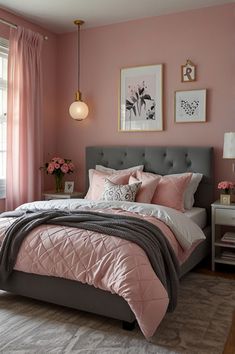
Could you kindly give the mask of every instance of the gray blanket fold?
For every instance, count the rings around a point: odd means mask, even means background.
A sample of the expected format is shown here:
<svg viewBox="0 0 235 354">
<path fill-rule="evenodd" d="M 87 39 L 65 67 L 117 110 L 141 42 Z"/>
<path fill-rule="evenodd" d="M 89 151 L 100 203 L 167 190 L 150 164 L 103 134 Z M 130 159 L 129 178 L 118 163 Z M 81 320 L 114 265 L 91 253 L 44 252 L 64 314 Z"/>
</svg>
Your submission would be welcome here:
<svg viewBox="0 0 235 354">
<path fill-rule="evenodd" d="M 147 221 L 133 217 L 121 215 L 110 214 L 106 214 L 98 212 L 86 211 L 68 212 L 58 210 L 30 212 L 19 214 L 19 212 L 5 213 L 0 216 L 17 216 L 16 221 L 7 229 L 0 253 L 0 276 L 3 281 L 7 279 L 14 267 L 19 249 L 24 239 L 31 230 L 42 224 L 51 224 L 79 228 L 122 238 L 138 244 L 146 253 L 155 272 L 158 277 L 167 291 L 170 300 L 168 310 L 173 311 L 176 306 L 179 282 L 179 263 L 169 243 L 159 228 Z"/>
</svg>

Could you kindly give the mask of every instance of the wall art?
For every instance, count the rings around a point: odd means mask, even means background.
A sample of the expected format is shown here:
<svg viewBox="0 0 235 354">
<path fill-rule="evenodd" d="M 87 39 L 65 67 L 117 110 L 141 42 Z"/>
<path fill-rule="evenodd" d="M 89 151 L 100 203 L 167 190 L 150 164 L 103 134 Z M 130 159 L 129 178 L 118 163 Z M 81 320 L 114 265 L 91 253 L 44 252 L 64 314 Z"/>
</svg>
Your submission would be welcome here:
<svg viewBox="0 0 235 354">
<path fill-rule="evenodd" d="M 122 132 L 141 131 L 163 131 L 163 95 L 162 88 L 163 64 L 154 65 L 126 68 L 121 69 L 120 86 L 119 118 L 118 130 Z"/>
<path fill-rule="evenodd" d="M 184 82 L 189 82 L 196 81 L 196 67 L 192 62 L 192 61 L 188 59 L 186 62 L 186 64 L 181 66 L 181 81 Z"/>
<path fill-rule="evenodd" d="M 202 122 L 206 122 L 206 89 L 202 89 L 201 90 L 175 91 L 175 123 L 185 123 Z"/>
</svg>

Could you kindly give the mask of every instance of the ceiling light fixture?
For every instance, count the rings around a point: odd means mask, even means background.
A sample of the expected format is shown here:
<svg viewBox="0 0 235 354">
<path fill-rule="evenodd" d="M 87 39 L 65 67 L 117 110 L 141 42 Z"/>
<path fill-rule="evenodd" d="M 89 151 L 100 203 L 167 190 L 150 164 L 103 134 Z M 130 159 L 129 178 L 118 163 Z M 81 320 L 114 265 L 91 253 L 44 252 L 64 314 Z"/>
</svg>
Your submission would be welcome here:
<svg viewBox="0 0 235 354">
<path fill-rule="evenodd" d="M 75 100 L 70 106 L 69 111 L 70 115 L 73 119 L 81 121 L 85 119 L 88 115 L 89 111 L 87 104 L 81 100 L 81 92 L 79 91 L 80 83 L 80 26 L 85 23 L 81 20 L 75 20 L 74 23 L 77 27 L 78 37 L 78 83 L 78 90 L 75 94 Z"/>
</svg>

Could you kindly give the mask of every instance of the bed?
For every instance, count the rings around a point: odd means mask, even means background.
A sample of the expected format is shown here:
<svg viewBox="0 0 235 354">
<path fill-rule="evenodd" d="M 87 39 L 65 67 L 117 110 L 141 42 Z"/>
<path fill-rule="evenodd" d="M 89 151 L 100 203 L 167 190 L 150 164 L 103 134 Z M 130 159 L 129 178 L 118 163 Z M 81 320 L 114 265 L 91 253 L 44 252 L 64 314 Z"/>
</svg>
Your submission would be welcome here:
<svg viewBox="0 0 235 354">
<path fill-rule="evenodd" d="M 144 171 L 165 175 L 189 172 L 198 172 L 204 175 L 195 195 L 195 207 L 204 209 L 204 217 L 203 232 L 206 237 L 204 241 L 197 246 L 186 261 L 182 265 L 180 269 L 180 277 L 189 271 L 203 259 L 208 254 L 210 246 L 210 205 L 213 200 L 213 176 L 212 169 L 213 149 L 210 147 L 160 147 L 156 146 L 144 147 L 127 147 L 123 146 L 117 147 L 99 147 L 86 147 L 86 171 L 94 169 L 96 165 L 101 165 L 119 170 L 142 164 L 144 165 Z M 120 296 L 94 287 L 90 285 L 67 279 L 33 274 L 14 270 L 9 278 L 5 281 L 0 281 L 0 289 L 28 297 L 49 302 L 114 318 L 123 321 L 124 329 L 129 323 L 131 328 L 136 319 L 136 317 L 127 302 Z M 86 180 L 88 188 L 88 174 Z M 198 218 L 195 215 L 191 217 Z"/>
</svg>

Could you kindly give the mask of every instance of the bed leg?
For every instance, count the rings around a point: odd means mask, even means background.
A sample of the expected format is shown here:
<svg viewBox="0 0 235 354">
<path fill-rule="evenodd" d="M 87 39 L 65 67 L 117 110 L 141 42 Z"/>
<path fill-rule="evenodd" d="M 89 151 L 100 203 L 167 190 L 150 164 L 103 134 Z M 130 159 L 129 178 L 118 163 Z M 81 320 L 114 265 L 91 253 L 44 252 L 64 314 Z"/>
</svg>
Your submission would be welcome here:
<svg viewBox="0 0 235 354">
<path fill-rule="evenodd" d="M 132 322 L 122 321 L 122 328 L 125 330 L 132 331 L 135 327 L 135 321 Z"/>
</svg>

